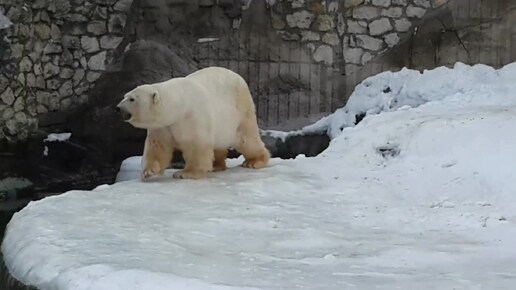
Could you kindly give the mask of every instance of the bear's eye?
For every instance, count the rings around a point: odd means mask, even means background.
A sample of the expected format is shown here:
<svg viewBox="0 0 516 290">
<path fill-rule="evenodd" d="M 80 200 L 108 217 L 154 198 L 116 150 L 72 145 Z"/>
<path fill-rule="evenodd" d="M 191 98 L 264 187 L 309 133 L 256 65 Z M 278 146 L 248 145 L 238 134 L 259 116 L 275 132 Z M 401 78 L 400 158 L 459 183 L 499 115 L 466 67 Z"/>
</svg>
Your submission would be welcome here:
<svg viewBox="0 0 516 290">
<path fill-rule="evenodd" d="M 130 102 L 134 102 L 134 98 L 130 98 L 129 100 Z"/>
</svg>

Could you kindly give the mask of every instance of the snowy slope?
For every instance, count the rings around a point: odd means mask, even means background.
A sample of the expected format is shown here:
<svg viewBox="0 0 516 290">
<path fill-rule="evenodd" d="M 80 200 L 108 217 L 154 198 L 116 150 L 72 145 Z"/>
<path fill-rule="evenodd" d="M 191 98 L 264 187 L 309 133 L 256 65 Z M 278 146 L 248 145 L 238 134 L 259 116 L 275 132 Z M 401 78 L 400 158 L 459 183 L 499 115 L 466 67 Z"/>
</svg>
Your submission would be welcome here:
<svg viewBox="0 0 516 290">
<path fill-rule="evenodd" d="M 516 85 L 505 79 L 516 74 L 515 66 L 496 72 L 490 81 L 470 83 L 471 88 L 432 98 L 441 91 L 422 91 L 420 99 L 433 100 L 412 108 L 400 105 L 398 109 L 366 117 L 359 125 L 346 128 L 332 140 L 329 148 L 318 157 L 289 160 L 273 160 L 271 166 L 260 171 L 235 167 L 241 160 L 232 160 L 230 170 L 213 174 L 206 180 L 171 180 L 171 174 L 148 183 L 130 180 L 88 191 L 73 191 L 32 203 L 15 215 L 8 226 L 2 248 L 6 264 L 13 276 L 24 283 L 50 290 L 226 289 L 513 289 L 516 282 L 516 180 L 514 167 L 516 163 Z M 121 179 L 130 178 L 130 167 L 139 166 L 139 158 L 131 158 Z M 485 75 L 486 67 L 471 69 L 471 74 Z M 426 83 L 436 82 L 440 75 L 428 74 Z"/>
</svg>

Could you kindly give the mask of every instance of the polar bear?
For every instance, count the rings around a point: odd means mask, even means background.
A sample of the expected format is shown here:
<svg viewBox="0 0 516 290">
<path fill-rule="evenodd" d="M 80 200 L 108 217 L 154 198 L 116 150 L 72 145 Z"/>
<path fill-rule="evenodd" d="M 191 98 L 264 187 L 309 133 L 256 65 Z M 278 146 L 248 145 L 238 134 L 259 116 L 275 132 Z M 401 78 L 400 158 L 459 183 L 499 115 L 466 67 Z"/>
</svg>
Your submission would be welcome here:
<svg viewBox="0 0 516 290">
<path fill-rule="evenodd" d="M 217 67 L 207 67 L 184 77 L 179 77 L 158 83 L 141 85 L 126 93 L 116 108 L 124 120 L 137 128 L 148 129 L 144 147 L 141 177 L 143 181 L 155 175 L 163 175 L 171 160 L 175 149 L 181 150 L 185 161 L 185 168 L 174 173 L 173 177 L 183 179 L 196 179 L 205 178 L 210 171 L 222 171 L 226 169 L 225 159 L 229 148 L 233 148 L 242 154 L 245 160 L 241 166 L 258 169 L 266 166 L 271 156 L 260 137 L 254 103 L 247 84 L 240 75 L 228 69 Z"/>
</svg>

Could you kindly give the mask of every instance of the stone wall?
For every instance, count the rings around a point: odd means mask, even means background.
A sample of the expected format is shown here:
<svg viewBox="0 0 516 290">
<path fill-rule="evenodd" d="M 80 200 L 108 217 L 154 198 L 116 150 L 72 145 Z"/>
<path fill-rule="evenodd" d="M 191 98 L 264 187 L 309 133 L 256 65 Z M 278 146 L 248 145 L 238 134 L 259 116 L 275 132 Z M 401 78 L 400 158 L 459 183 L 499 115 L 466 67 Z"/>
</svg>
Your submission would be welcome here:
<svg viewBox="0 0 516 290">
<path fill-rule="evenodd" d="M 295 129 L 342 106 L 356 84 L 369 75 L 388 69 L 398 69 L 403 66 L 422 69 L 441 64 L 448 65 L 458 60 L 468 63 L 480 62 L 496 65 L 496 57 L 506 63 L 514 58 L 511 49 L 512 37 L 503 37 L 501 31 L 512 36 L 510 11 L 514 1 L 382 0 L 120 0 L 69 0 L 49 1 L 0 0 L 0 10 L 7 20 L 0 30 L 0 140 L 24 140 L 29 133 L 45 127 L 53 112 L 65 112 L 91 99 L 92 88 L 105 69 L 118 70 L 112 59 L 121 56 L 135 39 L 151 39 L 165 45 L 184 61 L 186 69 L 169 68 L 184 73 L 213 64 L 228 67 L 243 75 L 250 84 L 257 106 L 260 122 L 263 127 L 278 129 Z M 496 55 L 487 50 L 494 45 L 498 49 Z M 491 27 L 492 33 L 481 27 Z"/>
<path fill-rule="evenodd" d="M 67 110 L 88 100 L 88 91 L 104 70 L 106 62 L 120 41 L 126 17 L 131 1 L 99 0 L 91 2 L 62 0 L 54 1 L 47 0 L 23 1 L 0 0 L 0 5 L 5 12 L 5 16 L 14 23 L 5 30 L 4 40 L 9 46 L 1 53 L 2 63 L 0 75 L 0 139 L 22 140 L 37 128 L 38 121 L 37 117 L 48 112 Z"/>
</svg>

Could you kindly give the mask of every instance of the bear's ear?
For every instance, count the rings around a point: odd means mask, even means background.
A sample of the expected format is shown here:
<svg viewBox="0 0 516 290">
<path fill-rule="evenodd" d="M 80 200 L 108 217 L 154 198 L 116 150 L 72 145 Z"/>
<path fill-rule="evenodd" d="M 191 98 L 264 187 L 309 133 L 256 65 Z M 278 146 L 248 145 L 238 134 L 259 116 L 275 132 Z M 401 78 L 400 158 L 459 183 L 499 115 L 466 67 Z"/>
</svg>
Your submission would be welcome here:
<svg viewBox="0 0 516 290">
<path fill-rule="evenodd" d="M 159 94 L 155 91 L 156 92 L 153 92 L 151 96 L 154 104 L 158 103 L 160 99 L 160 98 Z"/>
</svg>

